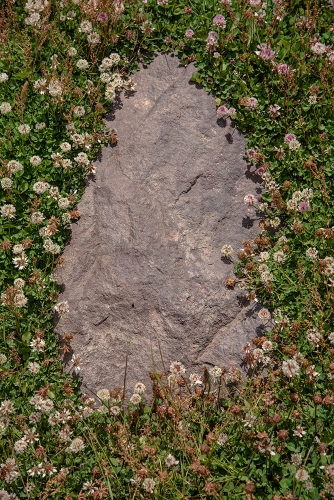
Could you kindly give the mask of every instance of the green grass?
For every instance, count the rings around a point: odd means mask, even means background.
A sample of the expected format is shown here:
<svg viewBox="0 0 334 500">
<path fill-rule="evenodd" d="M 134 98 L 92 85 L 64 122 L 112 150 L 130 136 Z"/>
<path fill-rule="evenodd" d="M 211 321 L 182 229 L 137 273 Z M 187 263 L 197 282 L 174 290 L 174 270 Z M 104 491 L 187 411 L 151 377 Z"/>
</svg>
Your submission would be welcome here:
<svg viewBox="0 0 334 500">
<path fill-rule="evenodd" d="M 231 5 L 211 0 L 186 2 L 171 0 L 160 6 L 155 1 L 116 3 L 96 0 L 96 10 L 86 1 L 50 1 L 48 6 L 9 0 L 1 4 L 0 83 L 0 170 L 1 182 L 0 251 L 1 321 L 0 368 L 0 431 L 1 435 L 0 498 L 57 499 L 194 499 L 205 498 L 308 499 L 329 498 L 334 495 L 333 426 L 334 383 L 334 266 L 333 147 L 334 9 L 332 4 L 315 0 L 268 1 L 266 6 L 243 0 L 232 0 Z M 261 315 L 268 318 L 268 331 L 246 348 L 244 355 L 250 374 L 245 382 L 236 370 L 217 369 L 197 375 L 197 384 L 185 374 L 152 374 L 154 400 L 147 406 L 142 393 L 127 402 L 119 391 L 102 392 L 95 403 L 79 391 L 75 360 L 71 376 L 62 372 L 61 358 L 70 349 L 71 337 L 57 339 L 52 328 L 56 309 L 66 311 L 66 304 L 57 303 L 59 290 L 53 269 L 62 263 L 61 253 L 70 230 L 69 222 L 81 217 L 76 208 L 97 152 L 107 143 L 118 139 L 104 128 L 102 116 L 111 109 L 114 93 L 131 84 L 130 76 L 138 67 L 138 62 L 149 62 L 157 51 L 174 51 L 185 65 L 193 61 L 197 71 L 191 78 L 215 96 L 219 115 L 229 115 L 246 136 L 249 170 L 261 174 L 265 191 L 261 200 L 246 197 L 251 214 L 260 214 L 259 237 L 243 244 L 244 249 L 235 255 L 230 247 L 222 250 L 236 260 L 235 273 L 226 286 L 245 286 L 250 300 L 258 299 L 264 306 Z M 225 16 L 226 26 L 214 27 L 213 18 L 218 14 Z M 99 66 L 111 53 L 119 55 L 106 62 L 101 80 Z M 34 5 L 40 16 L 29 13 Z"/>
</svg>

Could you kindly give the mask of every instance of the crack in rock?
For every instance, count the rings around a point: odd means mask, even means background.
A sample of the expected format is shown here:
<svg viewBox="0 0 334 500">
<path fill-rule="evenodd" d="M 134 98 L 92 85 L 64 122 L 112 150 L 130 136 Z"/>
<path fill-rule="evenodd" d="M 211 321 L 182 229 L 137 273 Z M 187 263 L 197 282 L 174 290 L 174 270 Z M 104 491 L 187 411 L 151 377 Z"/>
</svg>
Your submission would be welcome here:
<svg viewBox="0 0 334 500">
<path fill-rule="evenodd" d="M 200 174 L 198 174 L 192 182 L 191 180 L 189 187 L 181 192 L 177 198 L 176 198 L 175 202 L 178 202 L 181 196 L 190 192 L 193 187 L 194 186 L 195 186 L 199 178 L 203 177 L 204 174 L 202 173 Z"/>
</svg>

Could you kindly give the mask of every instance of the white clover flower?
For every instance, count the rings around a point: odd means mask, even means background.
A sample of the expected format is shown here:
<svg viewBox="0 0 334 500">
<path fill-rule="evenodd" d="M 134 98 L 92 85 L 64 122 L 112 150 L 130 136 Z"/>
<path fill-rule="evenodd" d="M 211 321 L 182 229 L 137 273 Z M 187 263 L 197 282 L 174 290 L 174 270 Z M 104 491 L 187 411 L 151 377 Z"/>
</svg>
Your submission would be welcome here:
<svg viewBox="0 0 334 500">
<path fill-rule="evenodd" d="M 91 33 L 93 29 L 92 24 L 91 22 L 87 20 L 83 20 L 80 24 L 80 26 L 78 30 L 80 32 L 87 34 Z"/>
<path fill-rule="evenodd" d="M 22 254 L 24 251 L 24 246 L 21 244 L 15 244 L 12 249 L 13 253 L 16 254 Z"/>
<path fill-rule="evenodd" d="M 72 167 L 72 161 L 69 159 L 63 159 L 62 162 L 62 168 L 63 166 L 64 170 L 68 170 L 67 171 L 71 169 Z"/>
<path fill-rule="evenodd" d="M 262 251 L 264 252 L 260 252 L 259 257 L 260 262 L 265 262 L 269 260 L 270 258 L 270 253 L 266 251 Z"/>
<path fill-rule="evenodd" d="M 68 56 L 73 57 L 77 55 L 77 49 L 74 47 L 70 47 L 67 52 Z"/>
<path fill-rule="evenodd" d="M 262 320 L 267 320 L 271 319 L 271 315 L 270 313 L 266 308 L 262 308 L 258 313 L 258 317 Z"/>
<path fill-rule="evenodd" d="M 37 12 L 33 12 L 27 18 L 26 17 L 24 21 L 27 26 L 40 26 L 40 22 L 41 18 L 40 14 Z"/>
<path fill-rule="evenodd" d="M 189 379 L 191 386 L 202 385 L 203 385 L 203 381 L 201 376 L 199 374 L 193 373 L 189 375 Z"/>
<path fill-rule="evenodd" d="M 69 312 L 69 306 L 67 301 L 62 301 L 55 305 L 54 309 L 58 314 L 62 316 L 63 315 Z"/>
<path fill-rule="evenodd" d="M 334 345 L 334 332 L 332 332 L 328 335 L 328 339 L 331 344 Z"/>
<path fill-rule="evenodd" d="M 13 185 L 13 183 L 12 179 L 8 178 L 9 177 L 5 177 L 1 179 L 1 185 L 2 189 L 7 190 L 11 189 Z"/>
<path fill-rule="evenodd" d="M 168 468 L 172 466 L 178 465 L 179 463 L 179 461 L 171 454 L 170 454 L 166 457 L 165 462 L 165 463 Z"/>
<path fill-rule="evenodd" d="M 311 51 L 314 52 L 315 55 L 319 56 L 323 55 L 326 51 L 326 47 L 327 48 L 325 44 L 319 42 L 315 42 L 315 43 L 311 45 Z"/>
<path fill-rule="evenodd" d="M 108 87 L 105 92 L 105 99 L 110 102 L 114 100 L 116 95 L 114 88 Z M 110 85 L 109 83 L 108 85 Z"/>
<path fill-rule="evenodd" d="M 283 361 L 282 366 L 282 371 L 284 375 L 290 378 L 294 378 L 298 375 L 300 370 L 300 366 L 297 362 L 297 361 L 293 359 L 290 359 L 286 361 Z"/>
<path fill-rule="evenodd" d="M 305 188 L 301 193 L 303 199 L 310 201 L 313 197 L 313 189 L 311 188 Z"/>
<path fill-rule="evenodd" d="M 131 396 L 130 401 L 131 403 L 136 405 L 140 404 L 141 400 L 141 398 L 140 394 L 136 393 L 135 393 Z"/>
<path fill-rule="evenodd" d="M 22 270 L 29 264 L 29 260 L 28 259 L 23 252 L 20 256 L 13 258 L 14 267 L 15 267 L 20 270 Z"/>
<path fill-rule="evenodd" d="M 6 82 L 8 79 L 8 74 L 6 73 L 1 73 L 0 76 L 0 83 Z"/>
<path fill-rule="evenodd" d="M 275 217 L 275 218 L 269 221 L 270 225 L 274 228 L 276 228 L 280 225 L 281 221 L 279 217 Z"/>
<path fill-rule="evenodd" d="M 143 383 L 140 382 L 136 383 L 136 384 L 134 388 L 134 393 L 142 395 L 146 391 L 146 387 Z"/>
<path fill-rule="evenodd" d="M 0 106 L 0 110 L 1 114 L 7 114 L 11 112 L 12 111 L 12 107 L 10 103 L 6 102 L 2 102 Z"/>
<path fill-rule="evenodd" d="M 23 170 L 24 167 L 23 166 L 21 163 L 15 160 L 10 160 L 6 166 L 6 169 L 13 174 L 14 173 L 19 172 L 17 171 Z"/>
<path fill-rule="evenodd" d="M 91 33 L 87 35 L 87 40 L 90 45 L 94 46 L 100 43 L 100 35 L 98 33 L 94 32 Z"/>
<path fill-rule="evenodd" d="M 71 144 L 67 142 L 63 142 L 65 143 L 60 144 L 60 149 L 64 152 L 69 152 L 71 149 Z"/>
<path fill-rule="evenodd" d="M 295 151 L 299 149 L 301 145 L 299 141 L 297 140 L 293 140 L 289 142 L 288 146 L 290 150 Z"/>
<path fill-rule="evenodd" d="M 257 348 L 253 350 L 252 353 L 255 362 L 262 363 L 263 361 L 264 355 L 262 349 L 258 348 Z"/>
<path fill-rule="evenodd" d="M 65 197 L 63 197 L 58 200 L 58 205 L 62 210 L 66 210 L 70 205 L 71 204 L 69 199 Z"/>
<path fill-rule="evenodd" d="M 61 249 L 59 245 L 55 243 L 50 239 L 49 238 L 44 241 L 43 246 L 46 252 L 49 253 L 53 254 L 55 255 L 60 253 L 61 251 Z M 41 228 L 44 229 L 48 229 L 46 228 Z"/>
<path fill-rule="evenodd" d="M 229 440 L 227 435 L 223 433 L 219 435 L 216 442 L 217 442 L 217 444 L 221 446 L 225 445 L 228 441 Z"/>
<path fill-rule="evenodd" d="M 288 242 L 288 240 L 284 235 L 280 237 L 279 237 L 277 241 L 280 244 L 284 244 Z"/>
<path fill-rule="evenodd" d="M 33 186 L 33 191 L 37 194 L 44 194 L 50 187 L 49 183 L 41 181 L 37 181 Z"/>
<path fill-rule="evenodd" d="M 296 211 L 298 207 L 298 204 L 296 200 L 292 199 L 287 201 L 287 209 L 290 211 Z"/>
<path fill-rule="evenodd" d="M 268 352 L 272 350 L 273 349 L 273 345 L 271 341 L 267 340 L 263 342 L 262 346 L 261 346 L 263 351 Z"/>
<path fill-rule="evenodd" d="M 22 290 L 23 289 L 25 285 L 25 281 L 21 278 L 16 278 L 14 281 L 14 287 L 18 289 L 18 290 Z"/>
<path fill-rule="evenodd" d="M 32 212 L 30 217 L 31 219 L 31 223 L 34 224 L 41 224 L 45 218 L 42 212 L 38 211 L 34 212 Z"/>
<path fill-rule="evenodd" d="M 109 57 L 112 62 L 113 65 L 117 65 L 120 61 L 120 56 L 116 53 L 111 53 Z"/>
<path fill-rule="evenodd" d="M 320 332 L 315 329 L 316 328 L 312 328 L 307 330 L 306 335 L 307 340 L 315 347 L 318 347 L 322 342 L 323 338 Z"/>
<path fill-rule="evenodd" d="M 256 204 L 258 200 L 257 199 L 254 195 L 250 194 L 246 194 L 244 198 L 244 203 L 250 207 L 255 205 Z"/>
<path fill-rule="evenodd" d="M 145 478 L 142 484 L 142 488 L 148 493 L 153 493 L 156 485 L 155 480 L 151 478 Z"/>
<path fill-rule="evenodd" d="M 1 207 L 1 213 L 2 217 L 5 217 L 9 219 L 14 219 L 16 216 L 16 208 L 11 204 L 6 204 Z"/>
<path fill-rule="evenodd" d="M 42 129 L 46 128 L 46 124 L 43 122 L 39 123 L 38 122 L 35 126 L 35 129 L 39 131 L 40 130 L 44 130 Z"/>
<path fill-rule="evenodd" d="M 209 374 L 212 379 L 213 382 L 217 382 L 220 378 L 222 375 L 222 371 L 220 367 L 216 366 L 215 366 L 209 370 Z"/>
<path fill-rule="evenodd" d="M 221 254 L 225 257 L 231 257 L 231 256 L 233 253 L 233 247 L 231 245 L 225 244 L 221 249 Z"/>
<path fill-rule="evenodd" d="M 19 134 L 20 133 L 22 135 L 28 135 L 30 133 L 31 129 L 31 127 L 27 124 L 23 124 L 18 127 Z"/>
<path fill-rule="evenodd" d="M 318 250 L 316 248 L 312 247 L 313 248 L 308 248 L 305 253 L 307 258 L 309 258 L 311 260 L 316 260 L 318 256 Z"/>
<path fill-rule="evenodd" d="M 82 106 L 76 106 L 73 111 L 74 116 L 76 116 L 81 117 L 85 115 L 85 108 Z"/>
<path fill-rule="evenodd" d="M 45 348 L 46 344 L 44 340 L 40 338 L 34 338 L 30 343 L 30 347 L 32 348 L 33 352 L 43 352 Z M 38 409 L 41 409 L 39 408 L 35 407 Z"/>
<path fill-rule="evenodd" d="M 14 305 L 19 308 L 23 307 L 27 304 L 28 300 L 26 296 L 22 293 L 19 293 L 14 296 Z"/>
<path fill-rule="evenodd" d="M 86 153 L 82 152 L 80 152 L 74 159 L 77 163 L 88 166 L 87 165 L 89 164 L 89 159 Z"/>
<path fill-rule="evenodd" d="M 67 14 L 67 19 L 70 20 L 74 20 L 76 16 L 76 13 L 73 11 L 68 11 Z"/>
<path fill-rule="evenodd" d="M 268 284 L 274 280 L 274 278 L 273 274 L 268 271 L 265 271 L 260 274 L 260 279 L 262 283 L 267 284 Z"/>
<path fill-rule="evenodd" d="M 286 257 L 286 256 L 283 251 L 278 251 L 273 254 L 273 259 L 277 264 L 281 264 L 285 261 Z"/>
<path fill-rule="evenodd" d="M 110 400 L 110 393 L 108 389 L 99 389 L 101 390 L 97 391 L 97 396 L 100 400 L 105 402 Z"/>
<path fill-rule="evenodd" d="M 35 155 L 31 157 L 30 158 L 30 162 L 33 166 L 37 167 L 38 166 L 42 163 L 42 159 L 39 156 Z"/>
<path fill-rule="evenodd" d="M 88 61 L 84 59 L 79 59 L 76 64 L 76 67 L 80 70 L 84 70 L 88 69 L 89 65 Z"/>
<path fill-rule="evenodd" d="M 63 91 L 62 88 L 61 83 L 56 79 L 52 81 L 51 81 L 48 86 L 49 94 L 53 97 L 59 97 L 61 96 Z"/>
<path fill-rule="evenodd" d="M 295 476 L 297 480 L 303 482 L 308 480 L 309 479 L 309 475 L 305 469 L 300 469 L 296 472 Z"/>
<path fill-rule="evenodd" d="M 109 73 L 105 73 L 105 72 L 100 74 L 100 80 L 104 83 L 109 83 L 111 80 L 111 75 Z"/>
<path fill-rule="evenodd" d="M 39 93 L 43 95 L 46 93 L 47 87 L 47 81 L 45 78 L 41 78 L 41 79 L 36 80 L 33 85 L 34 89 L 38 91 L 39 91 Z"/>
<path fill-rule="evenodd" d="M 7 361 L 7 356 L 5 354 L 1 353 L 0 356 L 0 365 L 2 365 L 6 363 Z"/>
<path fill-rule="evenodd" d="M 63 214 L 62 217 L 62 221 L 68 224 L 69 223 L 71 222 L 71 218 L 72 218 L 70 213 L 68 212 L 67 212 Z"/>
<path fill-rule="evenodd" d="M 82 439 L 78 438 L 74 438 L 71 443 L 69 447 L 64 450 L 70 453 L 77 453 L 81 451 L 85 448 L 85 445 Z"/>
<path fill-rule="evenodd" d="M 41 367 L 39 363 L 35 362 L 29 362 L 28 365 L 28 371 L 33 374 L 36 375 L 38 373 L 39 373 Z"/>
<path fill-rule="evenodd" d="M 23 439 L 19 440 L 14 443 L 14 449 L 17 454 L 21 454 L 25 452 L 28 446 L 28 443 Z M 8 500 L 10 499 L 9 494 L 8 496 Z M 3 500 L 6 500 L 6 497 L 2 497 L 5 499 Z M 1 494 L 0 496 L 1 499 Z M 1 493 L 1 490 L 0 492 Z"/>
<path fill-rule="evenodd" d="M 103 59 L 99 67 L 99 71 L 102 72 L 103 72 L 110 69 L 113 65 L 113 61 L 109 58 L 107 57 Z"/>
<path fill-rule="evenodd" d="M 184 366 L 181 362 L 177 361 L 175 361 L 171 363 L 170 368 L 170 372 L 174 375 L 176 376 L 181 375 L 186 372 L 186 370 Z"/>
</svg>

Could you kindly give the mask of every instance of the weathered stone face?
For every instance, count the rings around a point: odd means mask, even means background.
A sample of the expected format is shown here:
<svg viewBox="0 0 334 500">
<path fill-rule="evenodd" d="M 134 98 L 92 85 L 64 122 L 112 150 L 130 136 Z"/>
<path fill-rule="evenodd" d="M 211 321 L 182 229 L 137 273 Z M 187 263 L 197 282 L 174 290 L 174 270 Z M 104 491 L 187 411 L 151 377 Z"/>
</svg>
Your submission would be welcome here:
<svg viewBox="0 0 334 500">
<path fill-rule="evenodd" d="M 105 148 L 97 165 L 96 178 L 90 181 L 80 204 L 81 219 L 72 226 L 72 238 L 64 253 L 65 265 L 60 270 L 60 282 L 66 286 L 60 300 L 68 300 L 71 311 L 62 318 L 57 326 L 58 333 L 73 332 L 73 351 L 82 361 L 81 373 L 84 385 L 93 391 L 103 387 L 123 386 L 125 365 L 127 357 L 127 386 L 130 390 L 138 380 L 148 383 L 147 374 L 155 365 L 160 370 L 174 360 L 182 361 L 191 371 L 204 362 L 221 365 L 240 364 L 243 346 L 249 338 L 256 335 L 255 328 L 259 325 L 256 312 L 240 308 L 242 291 L 225 289 L 225 278 L 233 274 L 233 264 L 222 262 L 220 249 L 224 243 L 231 244 L 237 252 L 243 240 L 254 237 L 258 231 L 256 225 L 250 228 L 244 223 L 248 213 L 242 197 L 249 192 L 255 193 L 256 185 L 246 177 L 247 167 L 243 158 L 245 143 L 242 135 L 230 125 L 217 120 L 215 100 L 204 91 L 189 83 L 194 67 L 180 67 L 177 58 L 160 54 L 150 66 L 136 74 L 137 92 L 130 98 L 122 97 L 122 105 L 109 125 L 117 129 L 119 141 L 116 147 Z"/>
</svg>

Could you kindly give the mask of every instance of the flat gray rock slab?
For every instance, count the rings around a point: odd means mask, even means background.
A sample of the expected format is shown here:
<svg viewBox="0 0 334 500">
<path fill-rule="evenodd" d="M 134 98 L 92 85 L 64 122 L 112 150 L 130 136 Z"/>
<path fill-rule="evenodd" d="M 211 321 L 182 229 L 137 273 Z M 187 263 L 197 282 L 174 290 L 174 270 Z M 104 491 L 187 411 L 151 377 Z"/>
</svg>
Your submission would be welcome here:
<svg viewBox="0 0 334 500">
<path fill-rule="evenodd" d="M 129 98 L 121 97 L 121 104 L 108 124 L 117 129 L 119 140 L 117 146 L 103 148 L 95 178 L 90 180 L 78 208 L 83 216 L 72 227 L 72 238 L 64 252 L 65 264 L 59 271 L 59 282 L 64 284 L 64 291 L 59 300 L 68 300 L 70 312 L 63 316 L 57 326 L 57 333 L 74 333 L 73 351 L 82 361 L 80 374 L 84 385 L 93 392 L 101 388 L 122 387 L 127 358 L 127 391 L 139 380 L 149 385 L 147 373 L 155 366 L 159 371 L 176 359 L 183 362 L 189 373 L 205 363 L 223 366 L 240 365 L 243 345 L 261 329 L 256 309 L 242 308 L 243 291 L 225 289 L 225 279 L 233 274 L 233 264 L 221 260 L 221 246 L 230 243 L 237 252 L 245 239 L 254 238 L 258 233 L 257 222 L 250 227 L 247 210 L 242 198 L 248 193 L 255 193 L 258 187 L 247 175 L 247 166 L 243 158 L 245 147 L 244 136 L 228 123 L 217 120 L 215 99 L 189 81 L 195 67 L 182 67 L 176 57 L 159 55 L 149 66 L 136 74 L 137 92 Z"/>
</svg>

